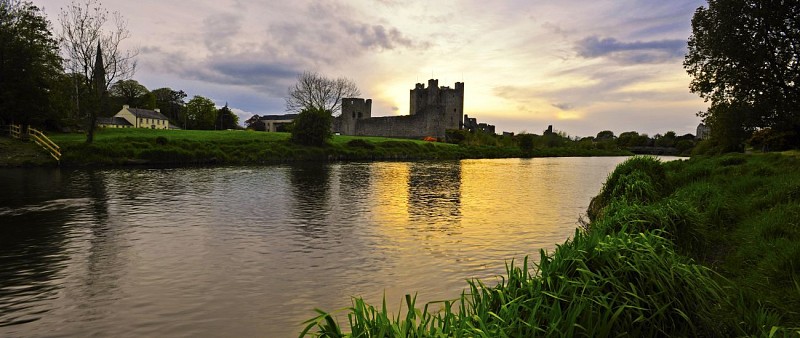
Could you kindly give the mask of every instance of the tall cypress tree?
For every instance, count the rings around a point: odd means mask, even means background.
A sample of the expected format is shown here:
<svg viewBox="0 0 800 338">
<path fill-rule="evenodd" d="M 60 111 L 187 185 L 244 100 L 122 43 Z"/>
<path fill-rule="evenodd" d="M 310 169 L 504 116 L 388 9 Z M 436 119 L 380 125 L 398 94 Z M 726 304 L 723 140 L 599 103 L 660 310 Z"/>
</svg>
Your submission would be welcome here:
<svg viewBox="0 0 800 338">
<path fill-rule="evenodd" d="M 97 104 L 94 106 L 89 108 L 89 112 L 86 143 L 92 143 L 98 115 L 103 106 L 105 94 L 106 94 L 105 77 L 105 71 L 100 43 L 98 43 L 95 63 L 94 68 L 94 75 L 92 80 L 93 92 Z"/>
</svg>

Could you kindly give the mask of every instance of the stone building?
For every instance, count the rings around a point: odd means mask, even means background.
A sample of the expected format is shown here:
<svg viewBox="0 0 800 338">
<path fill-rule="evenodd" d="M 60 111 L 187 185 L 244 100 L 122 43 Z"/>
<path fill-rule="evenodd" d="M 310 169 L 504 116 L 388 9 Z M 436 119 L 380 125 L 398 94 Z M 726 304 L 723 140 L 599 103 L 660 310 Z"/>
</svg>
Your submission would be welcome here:
<svg viewBox="0 0 800 338">
<path fill-rule="evenodd" d="M 368 99 L 356 98 L 347 98 L 342 100 L 342 114 L 334 120 L 333 130 L 343 135 L 376 136 L 407 138 L 421 138 L 428 137 L 445 138 L 445 129 L 461 129 L 463 125 L 464 87 L 463 82 L 456 82 L 454 88 L 444 86 L 438 87 L 438 80 L 430 79 L 426 88 L 424 84 L 418 83 L 415 88 L 410 90 L 410 108 L 409 115 L 401 116 L 371 117 L 371 110 L 372 101 Z"/>
</svg>

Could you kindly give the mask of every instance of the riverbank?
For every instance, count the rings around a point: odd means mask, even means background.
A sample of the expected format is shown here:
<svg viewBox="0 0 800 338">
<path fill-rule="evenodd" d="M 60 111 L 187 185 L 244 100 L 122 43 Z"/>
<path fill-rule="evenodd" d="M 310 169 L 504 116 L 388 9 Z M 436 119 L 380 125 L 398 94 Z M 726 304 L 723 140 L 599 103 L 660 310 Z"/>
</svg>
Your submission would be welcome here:
<svg viewBox="0 0 800 338">
<path fill-rule="evenodd" d="M 0 137 L 0 167 L 21 167 L 44 166 L 53 166 L 57 165 L 56 161 L 42 149 L 32 142 L 28 142 L 5 137 Z"/>
<path fill-rule="evenodd" d="M 307 321 L 307 333 L 337 337 L 343 334 L 336 317 L 347 317 L 354 337 L 361 334 L 397 337 L 414 336 L 607 336 L 623 334 L 638 336 L 786 336 L 799 333 L 800 317 L 796 309 L 800 308 L 800 246 L 796 245 L 800 235 L 800 174 L 797 170 L 800 160 L 796 154 L 733 155 L 662 163 L 650 157 L 633 157 L 617 167 L 589 208 L 590 222 L 552 253 L 541 252 L 539 264 L 512 264 L 498 286 L 488 286 L 478 281 L 471 281 L 460 298 L 418 307 L 411 296 L 406 296 L 406 307 L 419 309 L 395 316 L 387 308 L 374 307 L 355 297 L 352 307 L 341 313 L 324 313 Z"/>
<path fill-rule="evenodd" d="M 126 129 L 104 129 L 97 131 L 93 144 L 86 144 L 84 134 L 53 134 L 49 137 L 62 148 L 61 166 L 105 166 L 148 165 L 159 166 L 264 164 L 303 161 L 399 160 L 506 158 L 524 157 L 522 151 L 517 147 L 465 146 L 436 142 L 375 137 L 335 136 L 325 147 L 310 147 L 297 145 L 289 142 L 289 133 L 273 133 L 246 131 L 205 131 Z M 588 156 L 622 156 L 631 155 L 629 151 L 569 148 L 545 148 L 533 150 L 531 157 Z M 22 162 L 12 156 L 1 159 L 0 166 L 22 166 Z"/>
</svg>

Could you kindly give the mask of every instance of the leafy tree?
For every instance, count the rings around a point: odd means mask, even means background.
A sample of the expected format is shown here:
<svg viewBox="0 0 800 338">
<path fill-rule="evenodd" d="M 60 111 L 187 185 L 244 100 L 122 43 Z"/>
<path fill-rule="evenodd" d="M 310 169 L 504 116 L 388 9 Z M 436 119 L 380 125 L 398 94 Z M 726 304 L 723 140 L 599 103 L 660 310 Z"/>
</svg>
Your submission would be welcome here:
<svg viewBox="0 0 800 338">
<path fill-rule="evenodd" d="M 341 113 L 341 98 L 359 97 L 360 92 L 356 84 L 351 79 L 343 78 L 331 79 L 315 72 L 305 72 L 298 76 L 298 81 L 294 86 L 289 88 L 288 96 L 286 99 L 286 110 L 289 112 L 298 112 L 315 109 L 328 111 L 337 116 Z"/>
<path fill-rule="evenodd" d="M 534 148 L 534 141 L 535 135 L 531 134 L 518 134 L 517 137 L 520 149 L 522 150 L 524 156 L 531 156 Z"/>
<path fill-rule="evenodd" d="M 58 44 L 50 30 L 49 23 L 40 9 L 29 2 L 0 1 L 0 120 L 4 123 L 42 124 L 51 117 L 52 110 L 49 93 L 56 86 L 62 73 L 61 60 L 58 54 Z"/>
<path fill-rule="evenodd" d="M 692 78 L 690 89 L 711 103 L 707 111 L 698 113 L 711 128 L 711 136 L 724 151 L 741 150 L 743 142 L 754 130 L 767 127 L 795 134 L 793 142 L 797 142 L 797 131 L 800 126 L 800 91 L 797 86 L 800 81 L 800 1 L 709 0 L 708 8 L 702 7 L 697 9 L 692 20 L 692 34 L 688 42 L 689 50 L 684 62 L 684 67 Z"/>
<path fill-rule="evenodd" d="M 186 104 L 185 99 L 187 95 L 184 91 L 180 90 L 176 91 L 170 88 L 166 87 L 164 88 L 159 88 L 152 91 L 151 93 L 155 102 L 155 107 L 160 109 L 161 113 L 163 114 L 174 123 L 178 124 L 179 123 L 185 126 L 185 121 L 181 120 L 181 113 Z"/>
<path fill-rule="evenodd" d="M 122 105 L 128 105 L 132 107 L 152 109 L 155 108 L 150 102 L 152 98 L 148 89 L 137 81 L 132 79 L 120 80 L 114 83 L 109 89 L 109 94 L 114 102 L 114 105 L 112 111 L 118 111 Z"/>
<path fill-rule="evenodd" d="M 609 130 L 605 130 L 600 132 L 599 132 L 596 137 L 596 140 L 599 141 L 613 140 L 615 136 L 613 132 Z"/>
<path fill-rule="evenodd" d="M 228 129 L 239 129 L 239 123 L 238 116 L 231 111 L 228 107 L 227 102 L 226 105 L 218 110 L 217 109 L 216 116 L 217 114 L 216 123 L 217 129 L 223 130 Z"/>
<path fill-rule="evenodd" d="M 137 50 L 123 50 L 122 42 L 130 37 L 126 22 L 118 12 L 108 13 L 97 0 L 86 0 L 80 3 L 75 0 L 62 9 L 58 18 L 62 29 L 59 34 L 65 61 L 65 68 L 71 73 L 80 75 L 75 84 L 75 104 L 79 112 L 87 117 L 87 142 L 91 142 L 96 118 L 103 106 L 102 100 L 95 102 L 100 92 L 105 93 L 112 82 L 119 79 L 128 79 L 135 74 Z M 109 14 L 113 17 L 112 28 L 106 29 L 109 18 Z"/>
<path fill-rule="evenodd" d="M 331 126 L 333 118 L 330 111 L 316 108 L 302 110 L 292 123 L 291 134 L 291 141 L 298 144 L 312 146 L 323 146 L 332 136 Z"/>
<path fill-rule="evenodd" d="M 661 136 L 656 138 L 654 142 L 656 147 L 672 147 L 675 145 L 676 139 L 676 135 L 674 131 L 668 131 L 668 132 Z"/>
<path fill-rule="evenodd" d="M 186 129 L 194 129 L 213 130 L 215 125 L 217 109 L 213 101 L 207 98 L 200 96 L 195 96 L 186 104 L 185 117 L 187 124 Z"/>
</svg>

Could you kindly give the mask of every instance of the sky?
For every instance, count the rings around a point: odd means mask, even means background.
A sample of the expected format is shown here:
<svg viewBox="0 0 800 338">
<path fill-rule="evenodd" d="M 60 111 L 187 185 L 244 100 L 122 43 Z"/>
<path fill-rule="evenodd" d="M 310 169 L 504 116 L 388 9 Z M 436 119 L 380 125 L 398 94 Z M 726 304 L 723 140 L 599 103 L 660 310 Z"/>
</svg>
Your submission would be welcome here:
<svg viewBox="0 0 800 338">
<path fill-rule="evenodd" d="M 540 133 L 549 125 L 572 136 L 592 136 L 603 130 L 622 132 L 694 134 L 700 120 L 695 113 L 706 109 L 707 103 L 688 90 L 690 79 L 682 67 L 694 11 L 707 3 L 702 0 L 524 0 L 502 1 L 468 0 L 412 1 L 385 0 L 317 1 L 196 0 L 188 1 L 138 0 L 104 0 L 101 6 L 126 18 L 131 35 L 124 47 L 139 49 L 137 72 L 133 78 L 150 89 L 168 87 L 212 99 L 219 107 L 227 103 L 243 121 L 253 115 L 284 114 L 286 94 L 301 72 L 314 71 L 329 77 L 346 77 L 356 82 L 364 98 L 373 99 L 372 116 L 409 115 L 409 92 L 415 84 L 438 78 L 440 86 L 454 87 L 455 82 L 465 83 L 464 113 L 501 131 Z M 58 15 L 67 0 L 32 0 L 43 9 L 58 32 Z"/>
</svg>

